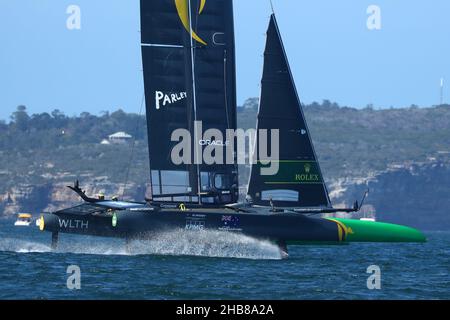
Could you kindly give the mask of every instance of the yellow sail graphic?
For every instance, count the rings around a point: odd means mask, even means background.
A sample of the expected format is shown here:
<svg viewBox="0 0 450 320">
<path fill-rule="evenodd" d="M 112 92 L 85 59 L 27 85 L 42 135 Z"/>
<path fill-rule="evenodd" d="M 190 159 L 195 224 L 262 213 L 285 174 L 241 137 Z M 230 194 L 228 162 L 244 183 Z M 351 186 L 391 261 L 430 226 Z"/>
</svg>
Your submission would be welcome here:
<svg viewBox="0 0 450 320">
<path fill-rule="evenodd" d="M 183 25 L 189 34 L 192 34 L 192 38 L 198 42 L 204 45 L 208 44 L 200 38 L 191 28 L 189 21 L 189 8 L 188 1 L 190 0 L 175 0 L 175 2 L 178 14 Z M 200 4 L 199 13 L 200 14 L 201 14 L 205 6 L 206 2 L 206 0 L 201 0 Z"/>
</svg>

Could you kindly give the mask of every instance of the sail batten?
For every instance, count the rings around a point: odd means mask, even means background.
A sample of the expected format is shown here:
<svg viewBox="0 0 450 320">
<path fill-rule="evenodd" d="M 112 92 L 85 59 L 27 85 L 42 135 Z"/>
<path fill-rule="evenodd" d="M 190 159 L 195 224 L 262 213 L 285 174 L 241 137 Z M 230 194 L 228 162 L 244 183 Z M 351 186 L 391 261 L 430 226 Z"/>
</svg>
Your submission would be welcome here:
<svg viewBox="0 0 450 320">
<path fill-rule="evenodd" d="M 331 207 L 328 194 L 303 112 L 302 107 L 297 91 L 279 31 L 275 16 L 272 14 L 269 25 L 264 56 L 264 66 L 261 84 L 261 92 L 257 123 L 257 141 L 259 140 L 260 130 L 279 130 L 279 149 L 278 172 L 274 175 L 263 175 L 261 170 L 264 166 L 261 161 L 272 159 L 261 159 L 256 163 L 252 165 L 248 190 L 248 194 L 256 205 L 269 205 L 274 202 L 277 206 L 310 208 L 315 207 Z"/>
<path fill-rule="evenodd" d="M 141 43 L 141 46 L 146 47 L 157 47 L 174 48 L 183 48 L 183 46 L 181 45 L 177 45 L 163 44 L 159 44 L 145 43 Z"/>
</svg>

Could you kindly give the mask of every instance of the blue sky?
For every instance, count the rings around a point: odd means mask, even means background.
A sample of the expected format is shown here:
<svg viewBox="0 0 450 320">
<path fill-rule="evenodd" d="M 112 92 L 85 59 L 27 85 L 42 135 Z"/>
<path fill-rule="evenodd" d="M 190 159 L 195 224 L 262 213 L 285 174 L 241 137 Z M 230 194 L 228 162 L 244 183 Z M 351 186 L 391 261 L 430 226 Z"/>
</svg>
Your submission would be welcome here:
<svg viewBox="0 0 450 320">
<path fill-rule="evenodd" d="M 329 99 L 343 105 L 362 107 L 372 103 L 377 107 L 400 107 L 412 105 L 430 106 L 439 103 L 439 83 L 441 76 L 446 79 L 445 101 L 450 102 L 450 11 L 450 0 L 357 0 L 273 0 L 281 31 L 302 101 L 307 103 Z M 139 0 L 0 0 L 0 119 L 7 119 L 19 104 L 26 105 L 30 113 L 50 111 L 57 108 L 70 116 L 85 111 L 97 114 L 105 110 L 111 111 L 121 108 L 130 112 L 139 112 L 143 90 L 139 41 Z M 262 55 L 270 7 L 268 0 L 234 0 L 238 66 L 238 102 L 242 103 L 247 97 L 258 96 L 262 65 Z M 71 3 L 81 7 L 81 30 L 68 30 L 66 9 Z M 381 9 L 381 30 L 368 30 L 366 23 L 369 16 L 365 11 L 372 3 Z"/>
</svg>

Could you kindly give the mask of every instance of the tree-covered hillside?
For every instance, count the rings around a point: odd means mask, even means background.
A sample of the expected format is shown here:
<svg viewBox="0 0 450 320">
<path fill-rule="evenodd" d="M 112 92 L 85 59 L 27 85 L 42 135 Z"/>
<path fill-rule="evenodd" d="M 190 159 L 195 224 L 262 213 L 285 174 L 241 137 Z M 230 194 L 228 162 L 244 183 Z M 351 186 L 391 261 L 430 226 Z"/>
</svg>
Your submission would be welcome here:
<svg viewBox="0 0 450 320">
<path fill-rule="evenodd" d="M 112 182 L 125 182 L 127 175 L 127 168 L 130 167 L 129 180 L 139 184 L 148 182 L 146 126 L 145 116 L 126 113 L 121 110 L 96 116 L 85 112 L 76 117 L 69 117 L 57 110 L 47 113 L 29 115 L 24 106 L 19 106 L 9 122 L 0 122 L 0 193 L 20 183 L 39 184 L 89 175 L 105 177 Z M 428 108 L 413 107 L 400 109 L 375 110 L 370 107 L 360 110 L 347 107 L 342 107 L 328 101 L 305 106 L 305 112 L 325 177 L 329 180 L 339 177 L 350 177 L 365 176 L 372 172 L 382 170 L 393 164 L 402 164 L 406 162 L 422 162 L 431 157 L 447 160 L 450 149 L 450 105 Z M 239 108 L 238 117 L 239 128 L 248 128 L 256 126 L 257 99 L 249 99 L 243 107 Z M 100 141 L 116 131 L 125 131 L 137 138 L 135 146 L 130 145 L 101 145 Z M 241 183 L 246 182 L 246 172 L 242 172 Z"/>
</svg>

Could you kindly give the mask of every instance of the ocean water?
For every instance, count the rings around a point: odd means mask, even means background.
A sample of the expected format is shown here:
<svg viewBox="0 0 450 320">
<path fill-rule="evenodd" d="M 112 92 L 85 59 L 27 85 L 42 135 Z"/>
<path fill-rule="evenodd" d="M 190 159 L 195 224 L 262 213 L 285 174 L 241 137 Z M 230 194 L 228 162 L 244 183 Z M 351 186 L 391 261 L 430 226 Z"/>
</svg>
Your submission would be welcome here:
<svg viewBox="0 0 450 320">
<path fill-rule="evenodd" d="M 450 299 L 450 232 L 434 232 L 426 234 L 429 241 L 424 244 L 355 244 L 339 246 L 303 246 L 289 247 L 289 259 L 281 259 L 279 249 L 270 243 L 230 233 L 174 231 L 146 241 L 134 241 L 127 251 L 123 240 L 60 235 L 60 246 L 56 252 L 51 251 L 49 233 L 42 233 L 34 226 L 22 228 L 13 227 L 13 220 L 2 219 L 0 223 L 0 299 Z M 79 266 L 81 273 L 81 288 L 76 290 L 67 289 L 67 268 L 72 265 Z M 379 265 L 381 289 L 369 290 L 367 286 L 368 277 L 367 268 L 372 265 Z"/>
</svg>

